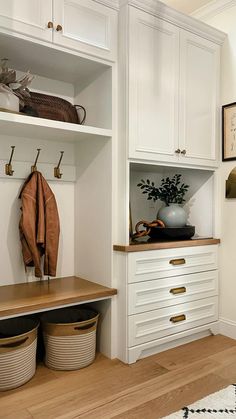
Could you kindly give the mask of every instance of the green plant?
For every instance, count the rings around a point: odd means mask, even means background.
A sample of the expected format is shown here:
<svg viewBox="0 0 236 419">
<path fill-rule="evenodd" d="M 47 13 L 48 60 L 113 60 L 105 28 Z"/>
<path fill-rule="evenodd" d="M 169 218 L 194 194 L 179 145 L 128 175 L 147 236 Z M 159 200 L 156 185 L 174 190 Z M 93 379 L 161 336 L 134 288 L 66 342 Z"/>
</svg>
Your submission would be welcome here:
<svg viewBox="0 0 236 419">
<path fill-rule="evenodd" d="M 30 94 L 28 88 L 29 85 L 33 79 L 33 78 L 32 74 L 31 76 L 29 71 L 22 76 L 18 78 L 17 77 L 16 71 L 13 69 L 9 69 L 8 66 L 8 59 L 5 58 L 0 60 L 0 91 L 1 93 L 8 92 L 15 94 L 19 98 L 21 102 L 23 102 L 25 97 L 30 97 Z"/>
<path fill-rule="evenodd" d="M 190 186 L 183 183 L 181 185 L 181 174 L 175 174 L 172 179 L 168 177 L 161 180 L 161 184 L 160 187 L 155 187 L 155 184 L 148 179 L 146 181 L 142 179 L 137 185 L 141 189 L 143 194 L 147 194 L 148 195 L 147 199 L 150 200 L 157 201 L 158 199 L 164 202 L 167 206 L 171 203 L 181 204 L 185 201 L 184 197 L 189 187 Z"/>
</svg>

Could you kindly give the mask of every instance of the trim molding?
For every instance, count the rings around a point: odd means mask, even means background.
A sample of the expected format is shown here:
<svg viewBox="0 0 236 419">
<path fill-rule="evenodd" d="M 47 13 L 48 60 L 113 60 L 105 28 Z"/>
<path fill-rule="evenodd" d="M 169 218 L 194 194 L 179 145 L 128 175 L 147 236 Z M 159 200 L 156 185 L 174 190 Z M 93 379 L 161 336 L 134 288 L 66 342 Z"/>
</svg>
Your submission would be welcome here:
<svg viewBox="0 0 236 419">
<path fill-rule="evenodd" d="M 119 9 L 119 0 L 93 0 L 96 2 L 104 5 L 114 9 L 118 11 Z"/>
<path fill-rule="evenodd" d="M 236 322 L 228 319 L 222 318 L 220 318 L 219 321 L 219 333 L 223 335 L 227 336 L 231 338 L 236 339 Z"/>
<path fill-rule="evenodd" d="M 203 6 L 192 13 L 191 14 L 194 18 L 201 19 L 199 20 L 205 21 L 216 16 L 217 15 L 230 8 L 236 6 L 236 0 L 212 0 L 212 1 L 204 6 Z"/>
<path fill-rule="evenodd" d="M 216 43 L 222 45 L 226 37 L 225 33 L 214 28 L 192 17 L 182 13 L 166 5 L 158 0 L 120 0 L 120 7 L 128 6 L 132 6 L 138 9 L 153 15 L 173 24 L 186 30 Z"/>
</svg>

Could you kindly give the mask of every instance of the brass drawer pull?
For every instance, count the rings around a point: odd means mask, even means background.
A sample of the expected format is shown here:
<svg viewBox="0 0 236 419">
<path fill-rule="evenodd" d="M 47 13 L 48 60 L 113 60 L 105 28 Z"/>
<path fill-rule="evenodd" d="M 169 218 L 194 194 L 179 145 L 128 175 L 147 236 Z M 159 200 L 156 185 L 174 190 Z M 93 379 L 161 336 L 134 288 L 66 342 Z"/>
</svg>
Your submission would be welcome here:
<svg viewBox="0 0 236 419">
<path fill-rule="evenodd" d="M 172 265 L 182 265 L 186 263 L 185 259 L 183 258 L 179 258 L 181 259 L 173 259 L 168 262 Z"/>
<path fill-rule="evenodd" d="M 182 315 L 174 316 L 170 318 L 170 320 L 172 323 L 176 323 L 186 320 L 186 316 L 184 314 Z"/>
<path fill-rule="evenodd" d="M 170 290 L 170 293 L 175 294 L 173 295 L 185 293 L 186 291 L 186 287 L 181 287 L 177 288 L 174 288 Z"/>
</svg>

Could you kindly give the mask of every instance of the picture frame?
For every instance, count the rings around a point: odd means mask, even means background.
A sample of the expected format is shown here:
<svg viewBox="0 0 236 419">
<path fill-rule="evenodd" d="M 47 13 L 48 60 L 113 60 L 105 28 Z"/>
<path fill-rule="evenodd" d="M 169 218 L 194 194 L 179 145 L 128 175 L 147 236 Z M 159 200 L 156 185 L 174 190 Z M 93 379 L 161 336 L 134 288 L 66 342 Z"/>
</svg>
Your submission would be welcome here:
<svg viewBox="0 0 236 419">
<path fill-rule="evenodd" d="M 236 102 L 232 102 L 234 103 L 227 104 L 223 106 L 222 107 L 222 161 L 229 161 L 236 160 Z"/>
</svg>

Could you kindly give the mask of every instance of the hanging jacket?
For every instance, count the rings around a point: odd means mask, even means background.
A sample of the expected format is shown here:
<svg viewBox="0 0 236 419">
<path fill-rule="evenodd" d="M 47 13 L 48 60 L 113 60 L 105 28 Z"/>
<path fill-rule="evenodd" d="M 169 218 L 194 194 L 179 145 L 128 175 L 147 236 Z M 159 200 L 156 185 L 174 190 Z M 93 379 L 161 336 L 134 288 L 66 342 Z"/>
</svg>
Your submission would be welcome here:
<svg viewBox="0 0 236 419">
<path fill-rule="evenodd" d="M 37 171 L 30 174 L 23 186 L 19 196 L 22 202 L 22 212 L 19 225 L 23 257 L 25 267 L 30 266 L 35 266 L 35 276 L 41 278 L 43 275 L 41 268 L 41 258 L 44 254 L 44 275 L 51 276 L 56 276 L 56 271 L 58 252 L 60 225 L 59 227 L 59 217 L 55 197 L 46 181 L 40 172 Z"/>
</svg>

